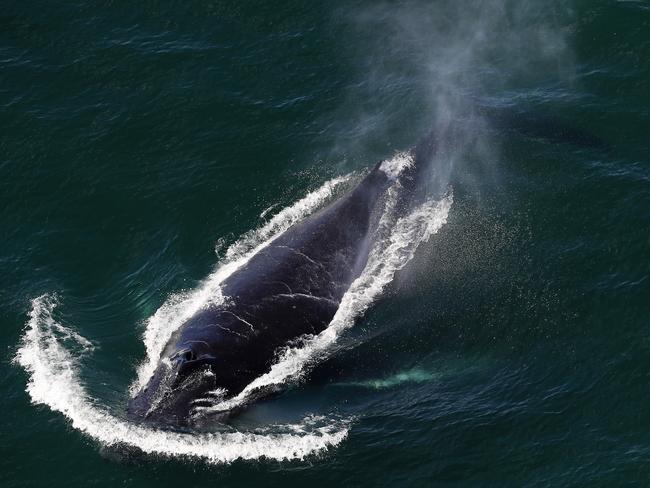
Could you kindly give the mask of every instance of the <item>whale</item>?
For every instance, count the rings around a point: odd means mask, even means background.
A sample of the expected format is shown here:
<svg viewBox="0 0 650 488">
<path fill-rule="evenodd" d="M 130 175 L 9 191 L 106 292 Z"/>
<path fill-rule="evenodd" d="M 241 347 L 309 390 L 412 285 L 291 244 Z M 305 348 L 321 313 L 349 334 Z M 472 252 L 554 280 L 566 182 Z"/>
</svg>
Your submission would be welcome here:
<svg viewBox="0 0 650 488">
<path fill-rule="evenodd" d="M 410 163 L 398 174 L 384 162 L 377 163 L 355 186 L 325 207 L 289 228 L 260 250 L 220 285 L 224 299 L 204 307 L 175 330 L 164 348 L 154 372 L 146 384 L 128 403 L 127 414 L 133 420 L 184 426 L 191 424 L 195 406 L 210 398 L 226 399 L 234 397 L 256 378 L 270 370 L 280 349 L 304 337 L 322 332 L 332 320 L 346 291 L 363 270 L 368 259 L 374 234 L 389 188 L 400 188 L 399 203 L 405 210 L 423 195 L 423 186 L 417 184 L 435 150 L 435 139 L 431 133 L 407 153 Z"/>
</svg>

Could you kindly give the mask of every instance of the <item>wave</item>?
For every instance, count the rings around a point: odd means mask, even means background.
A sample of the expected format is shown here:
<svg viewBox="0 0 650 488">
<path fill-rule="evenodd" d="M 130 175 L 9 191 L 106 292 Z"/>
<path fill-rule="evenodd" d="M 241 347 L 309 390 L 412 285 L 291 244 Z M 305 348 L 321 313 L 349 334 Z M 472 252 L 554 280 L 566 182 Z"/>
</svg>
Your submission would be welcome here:
<svg viewBox="0 0 650 488">
<path fill-rule="evenodd" d="M 242 405 L 258 391 L 300 379 L 305 375 L 310 365 L 325 357 L 342 332 L 351 326 L 357 318 L 365 312 L 380 295 L 393 278 L 412 258 L 419 245 L 425 242 L 445 224 L 453 201 L 453 195 L 450 190 L 446 196 L 438 201 L 431 199 L 422 204 L 404 217 L 399 218 L 397 206 L 400 186 L 396 180 L 394 185 L 389 188 L 384 211 L 376 231 L 377 235 L 365 268 L 343 297 L 338 309 L 329 326 L 318 335 L 305 337 L 298 346 L 285 348 L 279 355 L 279 359 L 266 374 L 262 375 L 245 387 L 243 391 L 234 397 L 207 407 L 198 407 L 195 411 L 205 414 L 227 411 Z M 397 155 L 402 161 L 402 168 L 412 163 L 402 155 Z M 392 174 L 395 169 L 390 165 Z"/>
<path fill-rule="evenodd" d="M 29 376 L 26 389 L 33 403 L 44 404 L 68 417 L 73 427 L 106 446 L 127 445 L 149 454 L 201 458 L 214 463 L 227 463 L 239 459 L 256 459 L 265 458 L 279 460 L 299 459 L 337 445 L 347 437 L 352 419 L 327 416 L 310 416 L 295 424 L 274 425 L 248 432 L 188 433 L 166 431 L 131 423 L 115 416 L 88 395 L 79 377 L 80 361 L 93 350 L 94 344 L 54 319 L 53 312 L 58 303 L 56 296 L 44 295 L 33 300 L 29 319 L 14 361 L 26 370 Z M 377 230 L 377 237 L 364 270 L 345 295 L 330 325 L 318 335 L 305 337 L 301 344 L 284 349 L 269 372 L 259 377 L 234 398 L 206 408 L 206 414 L 244 404 L 257 389 L 300 379 L 314 362 L 326 355 L 338 338 L 376 299 L 393 279 L 394 275 L 410 261 L 419 245 L 435 234 L 446 221 L 453 199 L 451 193 L 440 200 L 429 200 L 400 218 L 397 211 L 399 183 L 396 179 L 389 192 Z M 223 281 L 288 228 L 318 208 L 332 196 L 337 187 L 353 176 L 347 175 L 327 182 L 321 187 L 275 215 L 262 227 L 243 236 L 228 249 L 220 265 L 197 289 L 171 296 L 147 322 L 143 337 L 147 357 L 139 367 L 130 391 L 134 395 L 145 385 L 153 372 L 165 345 L 175 330 L 204 306 L 225 299 L 219 286 Z M 391 170 L 411 163 L 402 155 L 397 155 L 388 166 Z"/>
<path fill-rule="evenodd" d="M 174 331 L 198 311 L 210 304 L 221 303 L 225 298 L 221 292 L 220 284 L 239 268 L 246 264 L 251 257 L 268 245 L 288 228 L 315 210 L 331 197 L 338 187 L 352 178 L 352 174 L 332 179 L 291 206 L 280 211 L 267 223 L 259 229 L 247 233 L 228 248 L 222 261 L 215 271 L 207 278 L 199 288 L 188 292 L 174 294 L 148 319 L 143 338 L 146 350 L 146 360 L 138 367 L 137 377 L 129 390 L 134 397 L 148 382 L 155 370 L 161 354 Z"/>
<path fill-rule="evenodd" d="M 99 406 L 86 393 L 77 375 L 79 355 L 75 356 L 72 348 L 66 348 L 61 341 L 61 332 L 69 338 L 78 340 L 79 336 L 55 320 L 52 313 L 57 304 L 56 297 L 45 295 L 33 300 L 29 320 L 19 349 L 14 360 L 30 374 L 27 390 L 33 402 L 47 405 L 54 411 L 62 412 L 70 421 L 73 427 L 106 446 L 128 445 L 150 454 L 199 457 L 214 463 L 232 462 L 237 459 L 257 459 L 262 457 L 279 460 L 301 459 L 312 453 L 340 443 L 347 436 L 349 420 L 334 421 L 320 417 L 308 417 L 299 424 L 281 425 L 254 432 L 202 433 L 180 433 L 153 429 L 123 421 Z M 79 343 L 82 347 L 82 353 L 89 349 L 83 338 Z"/>
</svg>

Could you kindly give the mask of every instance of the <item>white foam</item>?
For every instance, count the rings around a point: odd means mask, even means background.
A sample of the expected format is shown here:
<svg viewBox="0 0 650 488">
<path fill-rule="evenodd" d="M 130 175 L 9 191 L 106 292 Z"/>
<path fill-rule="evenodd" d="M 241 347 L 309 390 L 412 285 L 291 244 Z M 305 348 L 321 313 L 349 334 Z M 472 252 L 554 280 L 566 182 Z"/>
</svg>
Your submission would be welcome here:
<svg viewBox="0 0 650 488">
<path fill-rule="evenodd" d="M 146 349 L 146 360 L 138 367 L 137 377 L 130 388 L 132 397 L 145 386 L 153 374 L 163 350 L 174 331 L 197 312 L 209 304 L 221 303 L 224 299 L 219 285 L 235 271 L 242 266 L 255 254 L 268 245 L 278 236 L 292 225 L 313 211 L 325 202 L 339 185 L 349 180 L 351 175 L 332 179 L 291 206 L 282 210 L 261 228 L 244 235 L 228 249 L 224 259 L 216 269 L 204 282 L 200 287 L 189 292 L 174 294 L 148 319 L 143 338 Z"/>
<path fill-rule="evenodd" d="M 276 425 L 252 432 L 240 432 L 189 434 L 158 430 L 130 423 L 115 417 L 95 404 L 88 396 L 77 375 L 77 358 L 68 348 L 64 347 L 57 332 L 68 332 L 70 337 L 81 338 L 77 334 L 55 321 L 52 316 L 57 301 L 52 297 L 46 295 L 33 300 L 30 317 L 15 359 L 29 374 L 27 389 L 33 403 L 44 404 L 66 416 L 74 428 L 88 435 L 105 446 L 126 445 L 136 447 L 146 453 L 167 456 L 184 456 L 201 458 L 212 463 L 227 463 L 239 459 L 256 459 L 263 458 L 279 460 L 302 459 L 306 456 L 338 444 L 347 437 L 349 420 L 334 420 L 321 417 L 308 417 L 298 424 Z M 83 338 L 80 343 L 85 346 Z"/>
<path fill-rule="evenodd" d="M 388 177 L 394 180 L 399 176 L 404 169 L 411 167 L 414 163 L 413 156 L 409 153 L 399 153 L 391 159 L 386 160 L 381 163 L 380 168 Z"/>
<path fill-rule="evenodd" d="M 261 213 L 259 217 L 262 219 L 263 219 L 273 210 L 280 204 L 276 203 L 268 207 Z"/>
<path fill-rule="evenodd" d="M 372 249 L 365 269 L 346 292 L 336 313 L 328 327 L 318 335 L 305 337 L 303 343 L 297 347 L 287 347 L 269 372 L 255 379 L 237 396 L 220 402 L 213 406 L 199 407 L 196 410 L 205 414 L 229 410 L 242 404 L 257 390 L 300 379 L 310 363 L 325 355 L 343 331 L 352 325 L 357 317 L 364 313 L 392 280 L 396 272 L 404 267 L 412 258 L 418 246 L 426 241 L 446 223 L 449 210 L 453 202 L 453 196 L 451 192 L 440 201 L 429 200 L 404 217 L 395 220 L 395 209 L 399 188 L 394 186 L 389 191 L 385 210 L 377 230 L 378 236 Z"/>
<path fill-rule="evenodd" d="M 78 377 L 78 359 L 92 350 L 92 343 L 53 319 L 52 313 L 56 305 L 56 298 L 46 295 L 33 300 L 31 313 L 15 359 L 29 375 L 27 390 L 33 403 L 44 404 L 66 416 L 75 428 L 105 445 L 127 444 L 150 454 L 198 457 L 214 463 L 230 462 L 236 459 L 299 459 L 343 442 L 348 433 L 350 419 L 336 419 L 321 417 L 309 417 L 297 424 L 277 425 L 251 432 L 203 433 L 188 434 L 158 430 L 130 423 L 113 416 L 89 397 Z M 216 406 L 205 407 L 211 411 L 227 409 L 245 402 L 256 389 L 300 378 L 312 362 L 325 355 L 343 331 L 352 325 L 355 319 L 364 312 L 412 257 L 419 244 L 427 240 L 445 223 L 452 200 L 451 194 L 439 201 L 427 201 L 405 217 L 397 218 L 395 211 L 400 182 L 396 181 L 389 191 L 374 245 L 364 271 L 351 286 L 329 326 L 317 336 L 306 337 L 301 346 L 287 347 L 269 372 L 254 380 L 238 397 L 225 401 L 215 394 Z M 145 385 L 155 369 L 165 345 L 174 331 L 201 308 L 215 301 L 225 300 L 219 287 L 222 282 L 289 227 L 319 207 L 330 197 L 337 186 L 349 179 L 349 175 L 330 181 L 294 204 L 278 213 L 263 227 L 245 235 L 227 250 L 225 258 L 200 287 L 189 292 L 173 295 L 147 322 L 143 338 L 147 354 L 130 389 L 133 395 Z M 395 176 L 410 163 L 408 155 L 399 155 L 382 169 Z"/>
</svg>

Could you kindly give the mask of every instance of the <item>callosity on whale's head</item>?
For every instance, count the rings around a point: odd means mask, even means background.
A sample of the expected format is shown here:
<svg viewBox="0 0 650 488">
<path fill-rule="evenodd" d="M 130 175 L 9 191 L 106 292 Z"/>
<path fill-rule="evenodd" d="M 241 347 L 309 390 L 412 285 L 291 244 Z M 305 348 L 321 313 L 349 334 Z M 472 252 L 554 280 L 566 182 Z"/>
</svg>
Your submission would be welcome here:
<svg viewBox="0 0 650 488">
<path fill-rule="evenodd" d="M 224 358 L 220 358 L 207 342 L 199 341 L 188 341 L 167 347 L 154 373 L 146 385 L 130 402 L 127 409 L 128 414 L 131 419 L 158 423 L 183 425 L 189 422 L 197 408 L 225 398 L 230 391 L 235 391 L 239 387 L 237 377 L 233 375 Z"/>
</svg>

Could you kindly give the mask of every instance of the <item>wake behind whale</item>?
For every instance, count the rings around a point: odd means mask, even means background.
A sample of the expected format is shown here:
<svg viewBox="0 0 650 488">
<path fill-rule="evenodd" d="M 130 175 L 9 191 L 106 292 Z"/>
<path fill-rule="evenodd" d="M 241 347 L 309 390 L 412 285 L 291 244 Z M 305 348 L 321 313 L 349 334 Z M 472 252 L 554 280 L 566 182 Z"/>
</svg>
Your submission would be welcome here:
<svg viewBox="0 0 650 488">
<path fill-rule="evenodd" d="M 350 420 L 328 416 L 304 419 L 299 425 L 275 426 L 267 432 L 205 433 L 186 433 L 161 430 L 152 425 L 129 423 L 98 407 L 96 401 L 88 396 L 79 378 L 80 361 L 93 350 L 87 341 L 56 321 L 53 315 L 54 302 L 51 297 L 41 297 L 33 301 L 33 310 L 15 360 L 29 373 L 28 391 L 34 403 L 42 403 L 68 417 L 74 426 L 105 445 L 127 444 L 149 453 L 197 456 L 213 462 L 228 462 L 238 458 L 251 459 L 262 457 L 281 459 L 299 458 L 341 442 L 347 434 Z M 430 238 L 446 221 L 452 201 L 450 193 L 439 200 L 425 198 L 405 209 L 402 190 L 408 182 L 394 177 L 413 164 L 413 154 L 401 154 L 374 169 L 384 173 L 383 193 L 372 216 L 372 239 L 364 239 L 367 250 L 348 286 L 338 296 L 338 306 L 320 330 L 298 335 L 298 340 L 274 351 L 269 367 L 250 376 L 229 396 L 220 395 L 218 387 L 201 392 L 199 399 L 209 400 L 191 404 L 195 415 L 207 415 L 243 405 L 258 392 L 300 377 L 309 369 L 309 365 L 328 353 L 342 332 L 373 303 L 394 276 L 412 257 L 419 244 Z M 228 305 L 224 290 L 228 288 L 228 279 L 248 267 L 263 250 L 281 241 L 282 237 L 294 224 L 309 221 L 309 216 L 330 198 L 335 188 L 352 177 L 348 176 L 330 181 L 292 206 L 280 212 L 264 227 L 245 236 L 228 249 L 225 259 L 201 287 L 185 295 L 172 296 L 148 322 L 144 338 L 148 355 L 132 388 L 137 403 L 138 394 L 151 378 L 156 379 L 156 369 L 165 356 L 165 348 L 172 340 L 177 342 L 184 325 L 199 313 Z M 147 404 L 154 407 L 169 400 L 163 395 L 157 398 L 147 397 Z M 199 375 L 209 377 L 211 371 L 206 367 Z M 69 346 L 71 342 L 82 345 L 81 349 Z M 184 378 L 197 378 L 196 372 Z"/>
<path fill-rule="evenodd" d="M 322 209 L 286 230 L 253 255 L 246 263 L 222 281 L 218 296 L 188 318 L 171 336 L 150 379 L 129 404 L 128 411 L 131 419 L 186 425 L 209 413 L 230 411 L 253 393 L 250 385 L 273 367 L 277 352 L 288 344 L 318 335 L 329 325 L 339 309 L 343 297 L 366 267 L 375 242 L 382 237 L 387 215 L 405 215 L 422 202 L 426 171 L 436 148 L 434 136 L 429 136 L 403 157 L 400 164 L 380 163 L 352 189 Z M 254 386 L 256 397 L 266 392 L 257 382 Z"/>
</svg>

